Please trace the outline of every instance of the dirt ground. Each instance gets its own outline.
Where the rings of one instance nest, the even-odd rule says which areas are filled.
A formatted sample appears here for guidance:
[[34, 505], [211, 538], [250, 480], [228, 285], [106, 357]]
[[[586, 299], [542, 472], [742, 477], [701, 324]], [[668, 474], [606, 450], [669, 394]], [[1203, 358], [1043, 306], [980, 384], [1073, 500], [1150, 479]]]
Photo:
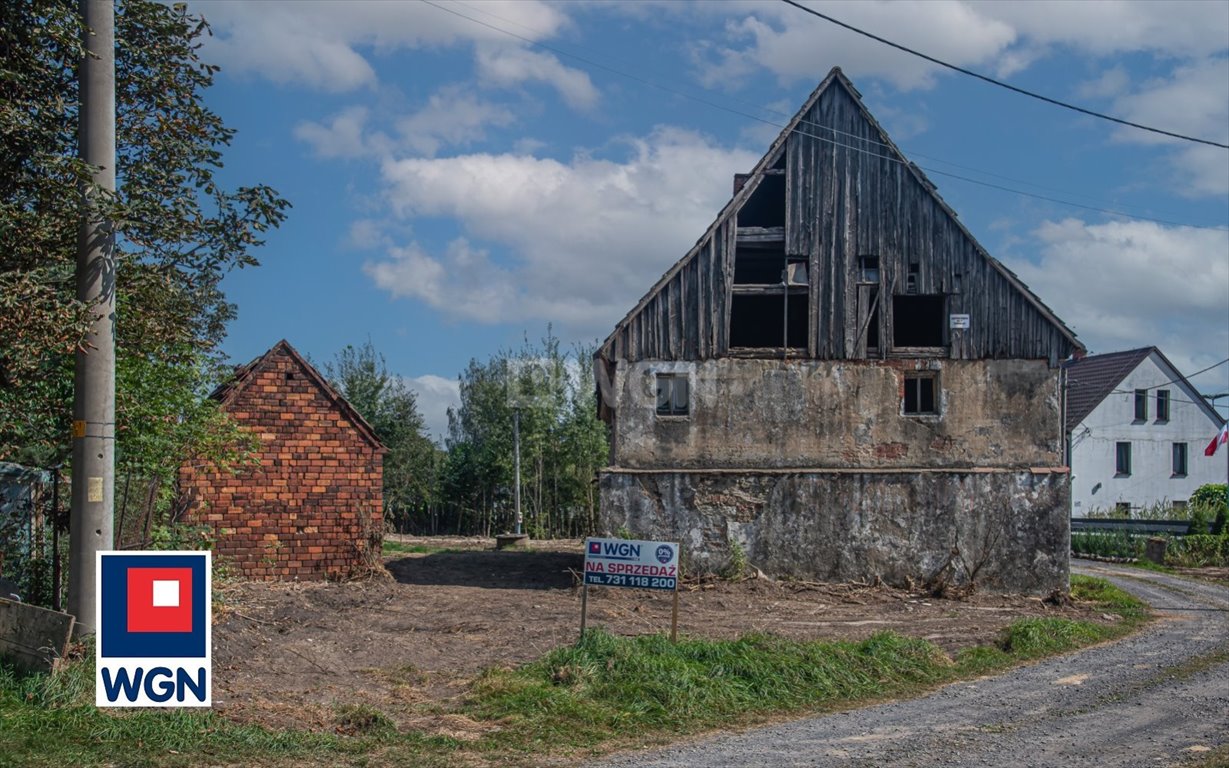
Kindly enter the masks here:
[[[384, 560], [389, 575], [344, 583], [224, 583], [214, 608], [214, 709], [236, 721], [315, 730], [344, 730], [346, 706], [372, 706], [400, 725], [466, 739], [486, 727], [443, 711], [483, 669], [519, 665], [578, 638], [581, 598], [578, 577], [583, 561], [581, 541], [534, 542], [527, 550], [495, 551], [490, 539], [392, 537], [404, 544], [445, 549], [425, 554], [394, 555]], [[758, 579], [685, 583], [680, 591], [679, 630], [681, 636], [732, 638], [754, 631], [801, 639], [860, 639], [883, 629], [925, 638], [948, 651], [992, 641], [1002, 627], [1023, 616], [1060, 616], [1110, 622], [1116, 618], [1077, 604], [1056, 605], [1039, 598], [977, 594], [958, 601], [874, 585], [780, 582]], [[671, 594], [627, 589], [590, 588], [588, 625], [627, 635], [670, 631]]]

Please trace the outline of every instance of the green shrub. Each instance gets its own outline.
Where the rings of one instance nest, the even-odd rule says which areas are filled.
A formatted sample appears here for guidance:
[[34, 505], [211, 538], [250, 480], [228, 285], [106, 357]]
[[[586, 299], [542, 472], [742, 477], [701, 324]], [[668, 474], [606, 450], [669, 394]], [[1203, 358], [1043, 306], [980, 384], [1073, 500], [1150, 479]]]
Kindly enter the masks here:
[[1204, 534], [1200, 535], [1190, 535], [1172, 540], [1166, 556], [1167, 563], [1183, 567], [1229, 567], [1229, 536]]
[[1229, 484], [1221, 483], [1222, 484], [1209, 483], [1201, 486], [1191, 495], [1189, 503], [1193, 505], [1206, 505], [1215, 510], [1229, 505]]
[[1195, 504], [1190, 506], [1190, 513], [1188, 529], [1187, 531], [1188, 535], [1206, 535], [1209, 531], [1212, 514], [1207, 504]]

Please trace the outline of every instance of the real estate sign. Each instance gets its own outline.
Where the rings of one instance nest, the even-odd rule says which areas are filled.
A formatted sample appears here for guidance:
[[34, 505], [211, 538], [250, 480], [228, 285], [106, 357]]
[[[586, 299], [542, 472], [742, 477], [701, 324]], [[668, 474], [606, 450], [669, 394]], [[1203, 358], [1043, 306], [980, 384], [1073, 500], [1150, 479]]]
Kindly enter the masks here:
[[586, 542], [584, 568], [584, 585], [669, 590], [675, 590], [677, 586], [679, 545], [673, 542], [646, 541], [604, 538], [588, 538]]

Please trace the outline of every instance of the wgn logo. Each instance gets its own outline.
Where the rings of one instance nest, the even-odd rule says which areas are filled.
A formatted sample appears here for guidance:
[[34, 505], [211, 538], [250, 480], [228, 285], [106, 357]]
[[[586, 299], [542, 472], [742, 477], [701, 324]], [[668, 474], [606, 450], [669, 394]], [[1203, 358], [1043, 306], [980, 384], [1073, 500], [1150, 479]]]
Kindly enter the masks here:
[[211, 706], [211, 557], [209, 552], [99, 552], [97, 558], [98, 593], [96, 623], [96, 706], [164, 706], [168, 707]]

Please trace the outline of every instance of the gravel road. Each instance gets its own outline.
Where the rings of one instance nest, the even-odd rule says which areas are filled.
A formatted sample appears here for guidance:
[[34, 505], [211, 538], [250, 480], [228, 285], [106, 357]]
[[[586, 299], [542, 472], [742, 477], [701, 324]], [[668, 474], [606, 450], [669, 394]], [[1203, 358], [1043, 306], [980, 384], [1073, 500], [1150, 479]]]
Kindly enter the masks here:
[[666, 749], [618, 755], [600, 765], [705, 768], [721, 766], [1045, 766], [1145, 767], [1179, 765], [1229, 741], [1229, 588], [1141, 570], [1073, 560], [1073, 571], [1106, 578], [1152, 605], [1161, 617], [1147, 629], [1127, 639], [1024, 667], [996, 677], [949, 685], [925, 697], [674, 745]]

